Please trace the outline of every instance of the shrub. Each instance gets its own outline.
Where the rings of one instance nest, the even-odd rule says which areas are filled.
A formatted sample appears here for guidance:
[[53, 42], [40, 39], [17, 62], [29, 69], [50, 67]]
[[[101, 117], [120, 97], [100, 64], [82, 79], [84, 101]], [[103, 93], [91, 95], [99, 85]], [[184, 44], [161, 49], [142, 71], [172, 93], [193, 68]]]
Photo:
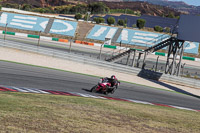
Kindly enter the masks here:
[[124, 20], [120, 19], [119, 19], [117, 24], [121, 26], [124, 26], [125, 22], [124, 24]]
[[111, 25], [115, 23], [115, 18], [113, 17], [109, 17], [107, 20], [108, 25]]
[[82, 14], [78, 13], [74, 15], [76, 16], [74, 17], [77, 21], [82, 18]]
[[132, 27], [135, 28], [138, 26], [135, 24], [133, 24]]
[[145, 26], [146, 20], [142, 19], [138, 19], [137, 22], [137, 26], [140, 30], [141, 29]]
[[163, 28], [160, 26], [156, 26], [155, 25], [154, 30], [158, 32], [163, 32]]
[[98, 24], [106, 22], [105, 21], [105, 19], [101, 17], [95, 17], [93, 20]]
[[172, 28], [166, 27], [165, 28], [165, 32], [170, 33], [171, 29]]

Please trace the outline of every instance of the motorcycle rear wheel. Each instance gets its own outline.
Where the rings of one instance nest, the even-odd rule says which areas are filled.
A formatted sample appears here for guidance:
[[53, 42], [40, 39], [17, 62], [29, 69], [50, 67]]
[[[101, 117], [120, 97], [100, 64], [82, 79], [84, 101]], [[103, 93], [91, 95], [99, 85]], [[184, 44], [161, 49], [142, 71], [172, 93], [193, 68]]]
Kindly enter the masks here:
[[95, 87], [92, 87], [90, 91], [92, 92], [96, 92], [97, 85], [93, 86]]

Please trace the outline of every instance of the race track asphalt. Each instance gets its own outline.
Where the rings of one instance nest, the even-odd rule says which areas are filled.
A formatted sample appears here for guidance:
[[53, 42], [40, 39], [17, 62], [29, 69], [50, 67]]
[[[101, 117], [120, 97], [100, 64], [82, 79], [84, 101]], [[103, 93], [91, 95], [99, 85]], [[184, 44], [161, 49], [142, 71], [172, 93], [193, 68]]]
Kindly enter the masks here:
[[[62, 71], [33, 66], [13, 63], [9, 62], [0, 61], [0, 85], [20, 87], [34, 88], [46, 90], [53, 90], [69, 92], [74, 92], [85, 93], [93, 95], [104, 95], [102, 94], [92, 93], [88, 91], [92, 87], [98, 82], [99, 78], [97, 77], [90, 76], [78, 74]], [[171, 105], [189, 108], [193, 109], [200, 110], [200, 98], [193, 96], [186, 95], [158, 89], [145, 86], [138, 85], [129, 83], [121, 82], [121, 84], [114, 94], [109, 94], [109, 96], [119, 98], [123, 98], [143, 101], [147, 102]], [[181, 91], [180, 89], [171, 87], [175, 90]]]

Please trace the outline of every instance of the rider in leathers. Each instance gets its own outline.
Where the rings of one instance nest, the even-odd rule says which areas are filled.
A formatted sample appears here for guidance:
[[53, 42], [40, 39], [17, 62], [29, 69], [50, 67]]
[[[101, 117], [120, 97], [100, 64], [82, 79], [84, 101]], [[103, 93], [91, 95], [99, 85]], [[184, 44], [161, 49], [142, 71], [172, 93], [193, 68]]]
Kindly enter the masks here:
[[118, 87], [118, 83], [120, 83], [117, 79], [115, 75], [112, 75], [111, 78], [105, 77], [107, 78], [102, 79], [104, 80], [108, 80], [109, 83], [111, 83], [111, 87], [108, 88], [112, 90], [111, 92], [114, 93], [114, 92]]

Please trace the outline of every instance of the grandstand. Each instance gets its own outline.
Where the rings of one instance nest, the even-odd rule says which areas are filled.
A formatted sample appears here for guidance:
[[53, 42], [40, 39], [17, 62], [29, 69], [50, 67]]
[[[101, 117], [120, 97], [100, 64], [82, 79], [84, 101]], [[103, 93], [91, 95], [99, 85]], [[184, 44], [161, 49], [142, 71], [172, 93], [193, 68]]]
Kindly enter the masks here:
[[[130, 29], [107, 26], [90, 24], [91, 23], [62, 20], [51, 18], [47, 18], [35, 16], [26, 15], [18, 14], [3, 12], [0, 18], [0, 26], [3, 27], [7, 26], [9, 28], [19, 29], [29, 31], [35, 31], [49, 33], [56, 35], [60, 35], [68, 37], [75, 37], [77, 32], [78, 39], [84, 40], [85, 39], [101, 41], [105, 41], [105, 38], [111, 38], [113, 43], [119, 43], [126, 44], [132, 46], [152, 47], [152, 45], [160, 43], [160, 42], [169, 38], [169, 35], [165, 34]], [[155, 24], [163, 26], [175, 25], [177, 20], [175, 19], [164, 18], [160, 17], [148, 16], [144, 15], [140, 17], [127, 15], [121, 15], [119, 16], [113, 16], [116, 20], [121, 19], [127, 19], [128, 25], [131, 26], [139, 18], [143, 18], [147, 20], [147, 24], [150, 28]], [[185, 52], [190, 53], [197, 54], [199, 45], [197, 42], [185, 42]], [[106, 15], [104, 18], [106, 19], [113, 15]], [[95, 17], [97, 16], [92, 16]]]

